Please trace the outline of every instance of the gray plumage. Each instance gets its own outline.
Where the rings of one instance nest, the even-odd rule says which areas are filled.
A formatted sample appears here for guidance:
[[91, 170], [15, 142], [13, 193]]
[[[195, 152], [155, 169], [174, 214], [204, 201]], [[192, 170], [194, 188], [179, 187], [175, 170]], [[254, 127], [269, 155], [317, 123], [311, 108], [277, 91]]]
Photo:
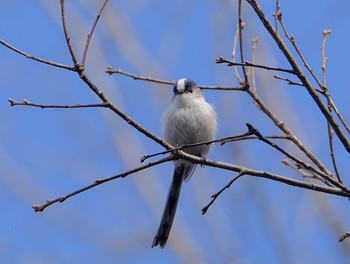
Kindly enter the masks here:
[[[165, 142], [166, 141], [174, 146], [180, 146], [186, 144], [191, 144], [213, 140], [216, 133], [216, 114], [211, 105], [207, 103], [201, 91], [193, 81], [189, 79], [179, 79], [173, 87], [174, 93], [171, 103], [163, 115], [163, 129]], [[159, 228], [153, 242], [152, 247], [159, 245], [162, 249], [167, 241], [175, 215], [178, 202], [183, 181], [189, 180], [197, 166], [186, 160], [176, 160], [173, 178], [170, 188], [167, 201]], [[204, 158], [210, 149], [210, 145], [202, 145], [183, 149], [186, 152]]]

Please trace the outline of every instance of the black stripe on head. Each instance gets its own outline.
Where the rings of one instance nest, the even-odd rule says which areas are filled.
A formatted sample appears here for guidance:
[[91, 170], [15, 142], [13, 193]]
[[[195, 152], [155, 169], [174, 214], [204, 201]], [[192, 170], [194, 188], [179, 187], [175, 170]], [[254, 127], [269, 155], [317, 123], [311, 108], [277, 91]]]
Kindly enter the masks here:
[[180, 94], [185, 92], [189, 92], [193, 90], [194, 87], [196, 87], [196, 83], [192, 80], [191, 79], [183, 78], [184, 79], [179, 79], [176, 83], [173, 88], [174, 94]]

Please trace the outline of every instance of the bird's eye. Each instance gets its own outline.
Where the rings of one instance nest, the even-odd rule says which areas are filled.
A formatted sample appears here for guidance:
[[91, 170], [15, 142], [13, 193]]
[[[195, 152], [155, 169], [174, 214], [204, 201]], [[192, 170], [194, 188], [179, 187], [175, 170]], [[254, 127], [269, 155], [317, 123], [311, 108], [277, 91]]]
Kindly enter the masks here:
[[186, 91], [191, 90], [192, 85], [190, 85], [192, 84], [187, 82], [185, 85], [185, 89]]

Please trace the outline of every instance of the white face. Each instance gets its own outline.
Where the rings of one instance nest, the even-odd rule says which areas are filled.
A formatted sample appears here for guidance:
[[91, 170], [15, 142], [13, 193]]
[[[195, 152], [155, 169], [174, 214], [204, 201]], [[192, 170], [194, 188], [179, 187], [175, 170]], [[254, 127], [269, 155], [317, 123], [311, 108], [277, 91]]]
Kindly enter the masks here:
[[177, 90], [179, 93], [183, 93], [185, 90], [185, 85], [186, 79], [184, 78], [177, 81], [177, 83], [176, 88], [177, 86]]

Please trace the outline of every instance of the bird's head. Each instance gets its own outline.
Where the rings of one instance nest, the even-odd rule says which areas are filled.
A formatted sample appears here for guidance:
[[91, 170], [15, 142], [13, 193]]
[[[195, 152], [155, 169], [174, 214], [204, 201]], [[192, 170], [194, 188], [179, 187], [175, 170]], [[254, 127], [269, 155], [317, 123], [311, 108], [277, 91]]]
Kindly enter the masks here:
[[192, 80], [190, 79], [184, 78], [179, 80], [174, 84], [173, 91], [175, 95], [187, 93], [192, 93], [195, 88], [197, 88], [197, 87], [196, 83]]

